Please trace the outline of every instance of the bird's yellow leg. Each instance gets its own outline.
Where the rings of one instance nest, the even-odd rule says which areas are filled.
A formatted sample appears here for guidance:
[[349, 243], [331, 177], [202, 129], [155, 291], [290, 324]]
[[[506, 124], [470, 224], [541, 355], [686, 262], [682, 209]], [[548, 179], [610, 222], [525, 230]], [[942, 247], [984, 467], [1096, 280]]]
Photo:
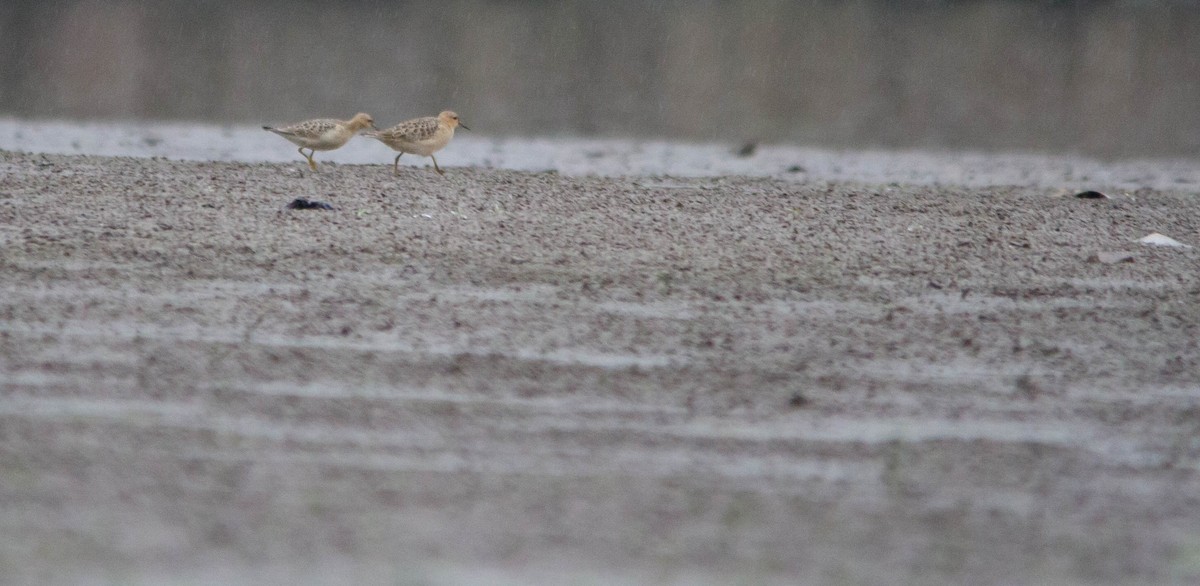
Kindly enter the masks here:
[[315, 154], [315, 150], [310, 148], [307, 157], [310, 167], [313, 171], [317, 171], [317, 166], [313, 158]]
[[402, 152], [396, 156], [394, 160], [394, 175], [397, 176], [399, 175], [398, 168], [398, 162], [401, 157], [403, 154]]
[[440, 175], [444, 175], [444, 171], [440, 169], [440, 168], [437, 163], [436, 158], [431, 155], [430, 156], [433, 161], [434, 167], [435, 167], [435, 171]]
[[318, 170], [317, 169], [316, 165], [312, 158], [311, 154], [306, 154], [303, 147], [298, 148], [298, 152], [306, 159], [309, 164], [310, 168], [314, 171]]

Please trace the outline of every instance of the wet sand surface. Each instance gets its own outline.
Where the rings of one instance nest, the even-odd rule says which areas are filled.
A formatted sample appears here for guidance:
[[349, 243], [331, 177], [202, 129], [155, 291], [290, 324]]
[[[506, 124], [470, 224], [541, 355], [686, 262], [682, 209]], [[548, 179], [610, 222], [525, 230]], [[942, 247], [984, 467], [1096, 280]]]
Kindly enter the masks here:
[[[415, 584], [528, 583], [1183, 584], [1200, 578], [1200, 248], [1149, 247], [1135, 241], [1153, 231], [1200, 246], [1200, 204], [1194, 183], [1169, 181], [1101, 200], [1079, 200], [1053, 185], [879, 184], [780, 177], [589, 177], [448, 165], [445, 178], [427, 168], [332, 164], [311, 175], [302, 163], [207, 162], [0, 152], [0, 535], [0, 573], [16, 584], [303, 583]], [[282, 209], [296, 196], [328, 201], [334, 211]]]
[[[1102, 186], [1113, 190], [1134, 191], [1145, 188], [1200, 192], [1200, 159], [1099, 159], [1079, 156], [1014, 153], [950, 152], [875, 150], [838, 150], [782, 144], [736, 143], [697, 143], [606, 138], [540, 137], [493, 137], [484, 132], [458, 131], [451, 147], [437, 153], [440, 164], [538, 172], [552, 171], [571, 176], [625, 176], [666, 175], [684, 177], [756, 176], [801, 183], [820, 181], [958, 186], [963, 187], [1020, 186], [1084, 190]], [[299, 159], [295, 146], [257, 126], [201, 124], [184, 122], [32, 120], [0, 117], [0, 149], [35, 153], [154, 157], [200, 161], [265, 162], [294, 162]], [[373, 139], [355, 138], [337, 151], [317, 153], [320, 162], [378, 165], [389, 164], [396, 153]], [[410, 156], [401, 158], [401, 166], [429, 166], [428, 160]]]

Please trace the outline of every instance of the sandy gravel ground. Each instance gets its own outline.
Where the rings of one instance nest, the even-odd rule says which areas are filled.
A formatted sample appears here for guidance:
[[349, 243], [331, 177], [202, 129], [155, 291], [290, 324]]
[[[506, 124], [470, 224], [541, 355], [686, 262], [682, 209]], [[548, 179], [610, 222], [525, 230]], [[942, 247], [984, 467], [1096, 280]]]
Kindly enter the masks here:
[[[1200, 201], [1195, 193], [1146, 189], [1106, 200], [1080, 200], [1050, 188], [879, 185], [742, 178], [596, 178], [452, 167], [444, 178], [416, 167], [393, 179], [389, 165], [327, 165], [315, 176], [296, 163], [211, 163], [0, 152], [0, 536], [0, 575], [13, 584], [304, 583], [421, 584], [494, 583], [760, 583], [802, 581], [843, 584], [1187, 584], [1200, 578], [1200, 249], [1154, 248], [1135, 242], [1152, 231], [1200, 246]], [[337, 210], [284, 211], [295, 196], [325, 200]]]

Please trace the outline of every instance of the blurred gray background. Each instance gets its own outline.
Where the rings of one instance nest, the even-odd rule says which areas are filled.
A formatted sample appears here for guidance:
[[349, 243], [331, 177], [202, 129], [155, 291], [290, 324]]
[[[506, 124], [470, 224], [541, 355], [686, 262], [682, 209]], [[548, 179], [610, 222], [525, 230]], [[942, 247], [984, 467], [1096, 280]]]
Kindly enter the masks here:
[[838, 147], [1072, 151], [1105, 156], [1200, 156], [1200, 4], [1180, 1], [1041, 2], [1025, 1], [620, 1], [461, 0], [442, 2], [163, 0], [4, 0], [0, 5], [0, 115], [37, 118], [104, 119], [157, 119], [261, 123], [370, 112], [383, 124], [455, 108], [475, 131], [490, 135], [608, 136], [727, 141], [757, 140]]

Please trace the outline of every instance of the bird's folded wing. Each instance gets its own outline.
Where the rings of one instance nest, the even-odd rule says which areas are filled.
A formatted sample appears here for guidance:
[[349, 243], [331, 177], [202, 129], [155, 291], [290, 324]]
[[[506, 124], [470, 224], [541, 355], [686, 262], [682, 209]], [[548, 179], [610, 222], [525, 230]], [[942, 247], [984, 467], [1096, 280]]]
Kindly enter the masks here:
[[275, 129], [277, 133], [301, 137], [305, 137], [316, 138], [338, 126], [339, 121], [331, 119], [318, 119], [307, 121], [281, 128]]
[[438, 119], [430, 117], [414, 119], [402, 122], [393, 127], [378, 133], [378, 137], [390, 140], [420, 141], [429, 138], [434, 135], [438, 128]]

